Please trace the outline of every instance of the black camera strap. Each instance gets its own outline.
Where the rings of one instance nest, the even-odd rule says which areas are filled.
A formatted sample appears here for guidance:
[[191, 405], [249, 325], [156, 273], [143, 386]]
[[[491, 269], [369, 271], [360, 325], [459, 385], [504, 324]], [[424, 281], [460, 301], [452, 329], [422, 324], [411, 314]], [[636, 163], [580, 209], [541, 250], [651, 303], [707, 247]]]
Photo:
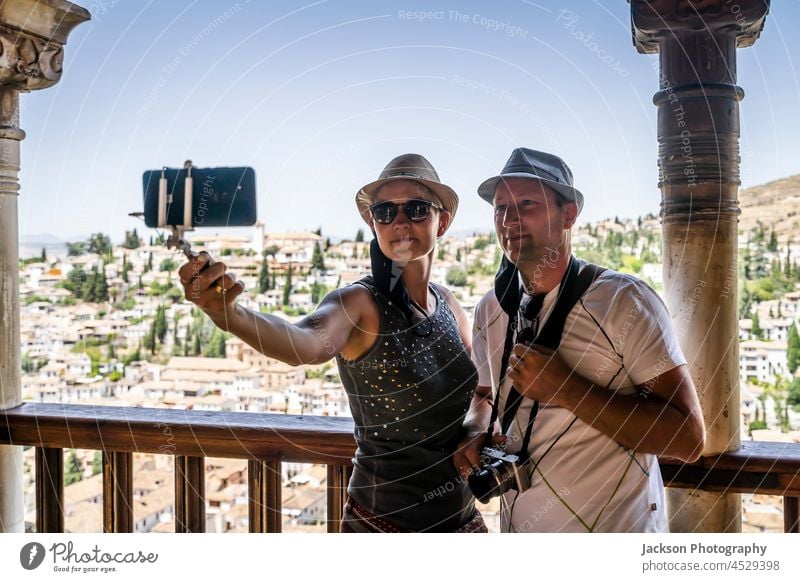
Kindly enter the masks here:
[[[519, 303], [509, 317], [501, 365], [497, 396], [493, 402], [491, 419], [487, 431], [487, 444], [490, 443], [494, 425], [499, 415], [499, 388], [504, 381], [509, 360], [515, 341], [539, 345], [555, 350], [559, 347], [566, 319], [573, 307], [604, 269], [588, 262], [580, 273], [577, 259], [573, 256], [562, 279], [554, 308], [550, 316], [534, 338], [532, 330], [522, 330], [518, 335], [517, 324]], [[502, 433], [506, 434], [521, 404], [523, 397], [512, 384], [509, 391], [501, 418]], [[530, 454], [528, 450], [533, 426], [539, 411], [539, 400], [533, 402], [519, 455], [522, 462], [526, 462]], [[531, 300], [532, 306], [526, 310], [525, 319], [537, 320], [542, 304], [543, 296], [538, 298], [534, 296]]]

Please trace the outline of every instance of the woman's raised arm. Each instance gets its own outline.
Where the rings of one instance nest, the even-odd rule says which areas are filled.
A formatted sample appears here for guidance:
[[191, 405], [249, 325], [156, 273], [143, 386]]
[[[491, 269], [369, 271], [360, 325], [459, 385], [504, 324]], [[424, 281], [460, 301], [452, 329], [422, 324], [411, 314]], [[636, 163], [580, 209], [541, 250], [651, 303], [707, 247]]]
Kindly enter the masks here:
[[236, 299], [244, 289], [244, 284], [227, 271], [224, 263], [213, 261], [207, 253], [201, 253], [181, 267], [179, 274], [187, 299], [203, 310], [218, 327], [234, 334], [261, 353], [292, 365], [324, 363], [347, 348], [349, 353], [355, 346], [351, 345], [365, 340], [364, 331], [360, 325], [367, 306], [371, 305], [371, 301], [364, 301], [369, 292], [359, 286], [335, 290], [325, 297], [316, 311], [296, 323], [289, 322], [279, 317], [250, 310], [236, 304]]

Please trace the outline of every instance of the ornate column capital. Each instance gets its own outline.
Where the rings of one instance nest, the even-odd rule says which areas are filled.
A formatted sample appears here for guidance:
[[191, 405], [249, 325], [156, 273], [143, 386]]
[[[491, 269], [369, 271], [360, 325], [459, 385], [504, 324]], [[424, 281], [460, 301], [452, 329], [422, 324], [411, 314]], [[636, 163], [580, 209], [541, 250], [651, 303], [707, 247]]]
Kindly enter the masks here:
[[0, 3], [0, 87], [24, 90], [35, 90], [49, 87], [57, 83], [61, 76], [63, 59], [63, 47], [70, 32], [78, 25], [90, 19], [92, 15], [85, 9], [64, 0], [6, 0]]
[[640, 53], [657, 53], [662, 39], [704, 32], [713, 36], [720, 34], [735, 36], [737, 48], [750, 46], [757, 40], [763, 28], [769, 9], [770, 0], [629, 0], [631, 5], [632, 28], [634, 45]]

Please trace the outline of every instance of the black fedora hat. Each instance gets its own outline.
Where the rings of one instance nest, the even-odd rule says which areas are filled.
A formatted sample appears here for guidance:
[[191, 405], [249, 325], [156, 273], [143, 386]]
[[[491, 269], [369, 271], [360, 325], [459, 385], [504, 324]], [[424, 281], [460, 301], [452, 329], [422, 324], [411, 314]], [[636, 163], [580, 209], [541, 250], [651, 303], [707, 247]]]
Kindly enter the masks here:
[[518, 148], [513, 150], [500, 175], [485, 180], [478, 188], [479, 196], [491, 204], [494, 198], [497, 185], [503, 180], [511, 178], [520, 178], [537, 180], [545, 184], [557, 192], [566, 199], [576, 203], [580, 214], [584, 201], [582, 193], [573, 186], [573, 176], [571, 171], [564, 161], [555, 155], [526, 148]]

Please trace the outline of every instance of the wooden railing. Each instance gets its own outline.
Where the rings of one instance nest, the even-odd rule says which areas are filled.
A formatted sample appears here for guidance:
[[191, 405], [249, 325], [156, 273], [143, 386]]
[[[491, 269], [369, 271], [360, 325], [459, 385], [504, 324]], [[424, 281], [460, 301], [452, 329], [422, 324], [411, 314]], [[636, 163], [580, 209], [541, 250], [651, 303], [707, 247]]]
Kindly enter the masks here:
[[[202, 532], [205, 528], [205, 456], [248, 459], [249, 523], [250, 532], [281, 532], [281, 461], [327, 464], [327, 531], [338, 531], [354, 449], [352, 420], [345, 418], [242, 413], [203, 412], [186, 410], [133, 408], [48, 404], [26, 404], [0, 413], [0, 444], [36, 446], [36, 524], [38, 532], [64, 532], [63, 448], [102, 450], [103, 484], [103, 531], [108, 532], [132, 532], [134, 524], [133, 507], [133, 452], [174, 455], [175, 461], [175, 526], [177, 532]], [[784, 497], [784, 529], [788, 532], [799, 532], [798, 503], [800, 496], [800, 444], [745, 442], [739, 451], [701, 459], [698, 463], [688, 465], [662, 460], [661, 469], [666, 486], [706, 490], [777, 495]]]

